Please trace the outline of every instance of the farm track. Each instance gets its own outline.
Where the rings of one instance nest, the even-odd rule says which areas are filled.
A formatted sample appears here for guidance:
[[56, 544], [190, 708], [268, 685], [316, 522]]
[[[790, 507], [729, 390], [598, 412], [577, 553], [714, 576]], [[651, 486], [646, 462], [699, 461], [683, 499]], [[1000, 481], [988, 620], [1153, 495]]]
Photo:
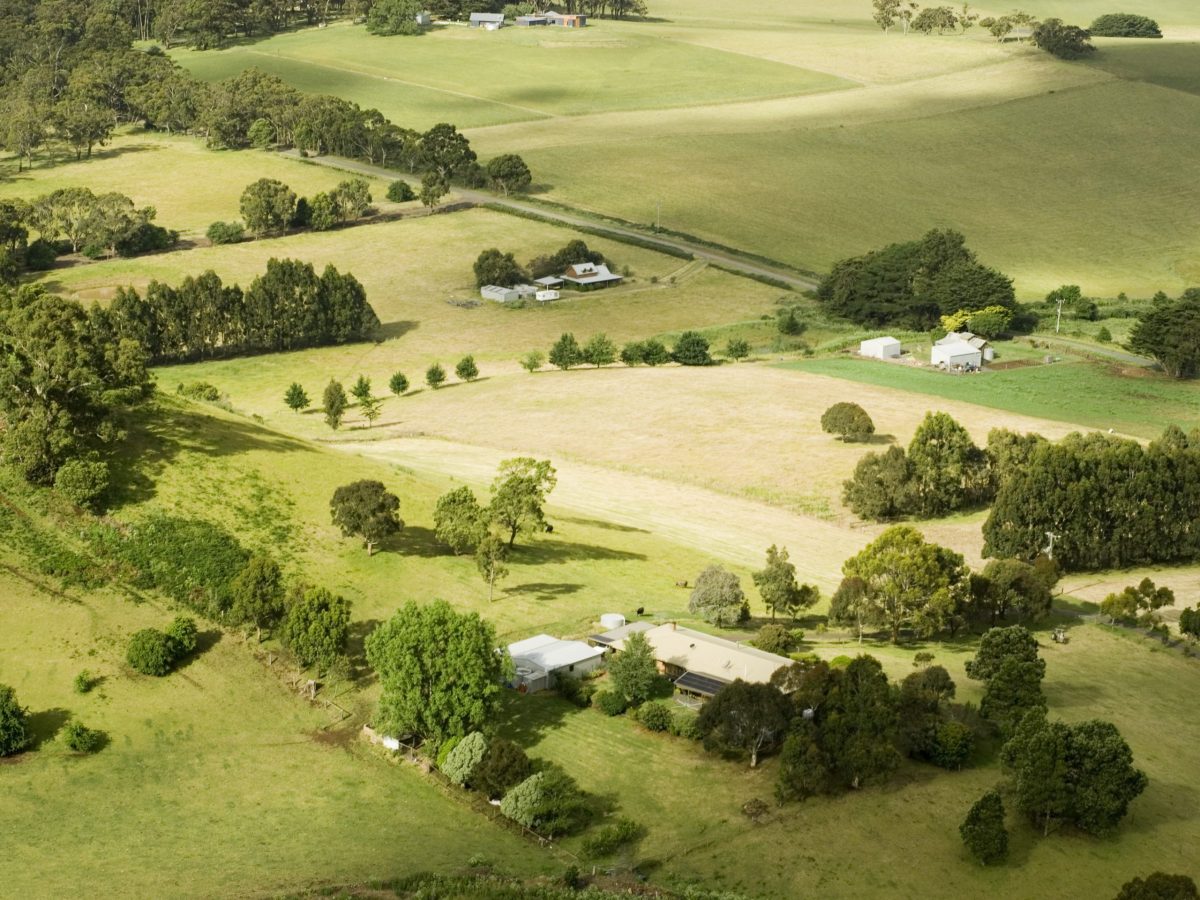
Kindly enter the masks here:
[[[618, 241], [633, 240], [652, 249], [659, 248], [672, 252], [689, 254], [696, 259], [714, 264], [734, 273], [754, 278], [766, 278], [783, 283], [798, 291], [815, 289], [818, 281], [794, 273], [782, 267], [774, 267], [742, 256], [733, 251], [718, 250], [685, 239], [649, 233], [630, 227], [621, 226], [579, 213], [566, 213], [511, 199], [468, 189], [455, 188], [453, 193], [467, 202], [509, 210], [517, 214], [572, 227], [583, 228]], [[310, 163], [386, 180], [412, 180], [393, 170], [335, 156], [303, 157]], [[296, 151], [285, 151], [282, 155], [302, 159]]]

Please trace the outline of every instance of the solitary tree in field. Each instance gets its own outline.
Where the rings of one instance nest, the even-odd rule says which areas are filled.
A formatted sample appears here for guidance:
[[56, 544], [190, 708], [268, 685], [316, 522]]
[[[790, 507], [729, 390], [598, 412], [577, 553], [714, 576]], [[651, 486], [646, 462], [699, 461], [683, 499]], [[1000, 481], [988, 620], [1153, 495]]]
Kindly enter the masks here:
[[455, 371], [458, 378], [463, 381], [470, 382], [479, 377], [479, 370], [472, 355], [467, 355], [460, 360], [456, 365]]
[[491, 487], [492, 498], [489, 510], [493, 521], [509, 534], [508, 547], [513, 547], [518, 534], [542, 528], [545, 522], [543, 508], [547, 495], [555, 488], [557, 481], [555, 469], [548, 460], [538, 461], [528, 457], [519, 457], [503, 461]]
[[324, 588], [299, 585], [294, 586], [288, 598], [286, 618], [280, 631], [281, 640], [291, 651], [302, 666], [316, 666], [319, 673], [325, 673], [343, 655], [349, 631], [350, 603], [343, 597]]
[[511, 192], [518, 192], [526, 190], [531, 182], [531, 173], [528, 167], [521, 157], [515, 154], [504, 154], [490, 160], [486, 167], [486, 171], [493, 186], [499, 188], [506, 196]]
[[428, 368], [425, 375], [425, 381], [430, 388], [435, 390], [445, 383], [447, 377], [444, 369], [440, 364], [436, 363]]
[[689, 600], [689, 611], [720, 627], [728, 627], [746, 621], [749, 617], [749, 605], [736, 575], [717, 565], [709, 565], [697, 578]]
[[394, 395], [401, 396], [406, 393], [409, 387], [409, 382], [406, 376], [401, 372], [396, 372], [391, 377], [389, 381], [389, 388]]
[[335, 431], [339, 428], [348, 403], [348, 399], [344, 389], [340, 383], [332, 379], [323, 391], [323, 410], [326, 423]]
[[310, 399], [302, 386], [297, 382], [293, 382], [286, 391], [285, 396], [285, 401], [288, 407], [298, 413], [310, 405]]
[[377, 722], [386, 733], [398, 735], [415, 734], [436, 744], [450, 736], [463, 736], [486, 725], [496, 711], [507, 659], [496, 651], [497, 640], [493, 627], [474, 613], [459, 613], [443, 600], [423, 605], [410, 601], [367, 637], [365, 645], [367, 659], [382, 685]]
[[824, 432], [838, 435], [844, 441], [858, 441], [868, 439], [875, 431], [874, 423], [864, 409], [856, 403], [848, 402], [839, 402], [828, 408], [821, 417], [821, 427]]
[[258, 642], [262, 641], [262, 628], [272, 626], [280, 620], [285, 612], [283, 583], [281, 571], [277, 563], [269, 557], [261, 554], [254, 554], [246, 563], [230, 584], [232, 599], [229, 614], [234, 621], [251, 623], [255, 626]]
[[685, 331], [680, 335], [670, 357], [676, 362], [686, 366], [705, 366], [714, 364], [709, 351], [709, 342], [703, 335], [694, 331]]
[[865, 599], [871, 606], [874, 614], [888, 626], [893, 644], [899, 642], [900, 632], [904, 627], [912, 627], [923, 634], [935, 631], [942, 626], [946, 611], [953, 608], [957, 593], [962, 590], [967, 572], [962, 556], [950, 550], [925, 541], [920, 532], [908, 526], [893, 526], [858, 554], [844, 562], [843, 576], [860, 579]]
[[634, 633], [625, 639], [623, 650], [612, 657], [608, 667], [609, 677], [615, 690], [628, 699], [631, 704], [636, 706], [650, 699], [660, 678], [652, 648], [643, 633]]
[[475, 558], [477, 568], [489, 589], [489, 603], [493, 601], [495, 584], [508, 575], [508, 570], [504, 563], [507, 556], [508, 546], [499, 538], [490, 533], [483, 536], [476, 549]]
[[28, 746], [30, 738], [27, 729], [27, 710], [20, 706], [13, 688], [7, 685], [0, 684], [0, 757], [11, 755], [23, 750]]
[[374, 546], [387, 537], [400, 531], [404, 523], [398, 518], [399, 498], [387, 491], [381, 482], [370, 480], [361, 480], [339, 487], [334, 493], [330, 504], [333, 524], [337, 525], [345, 536], [358, 536], [362, 538], [369, 556], [373, 553]]
[[1004, 822], [1004, 806], [1000, 795], [996, 790], [987, 792], [973, 804], [959, 830], [964, 843], [969, 852], [983, 865], [1001, 861], [1008, 855], [1008, 835]]

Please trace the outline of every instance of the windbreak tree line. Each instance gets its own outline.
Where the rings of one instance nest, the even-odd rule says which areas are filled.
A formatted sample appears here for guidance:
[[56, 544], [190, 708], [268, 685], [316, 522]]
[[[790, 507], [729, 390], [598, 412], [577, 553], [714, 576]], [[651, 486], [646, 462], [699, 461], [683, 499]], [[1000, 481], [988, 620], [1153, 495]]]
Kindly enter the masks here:
[[318, 276], [310, 262], [271, 259], [264, 274], [256, 277], [245, 292], [236, 285], [226, 286], [212, 270], [197, 277], [187, 277], [176, 288], [154, 280], [141, 295], [132, 288], [121, 289], [103, 317], [115, 338], [136, 341], [153, 362], [174, 362], [338, 344], [370, 338], [380, 324], [361, 284], [350, 273], [342, 274], [330, 265]]

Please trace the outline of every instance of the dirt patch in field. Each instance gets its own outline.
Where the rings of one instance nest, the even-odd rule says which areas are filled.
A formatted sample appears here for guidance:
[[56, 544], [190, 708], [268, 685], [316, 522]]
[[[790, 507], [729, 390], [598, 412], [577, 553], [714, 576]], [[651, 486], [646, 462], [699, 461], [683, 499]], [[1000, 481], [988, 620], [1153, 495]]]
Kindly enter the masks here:
[[308, 736], [313, 742], [323, 746], [339, 748], [347, 748], [352, 745], [357, 738], [359, 733], [357, 728], [336, 727], [325, 729], [319, 728], [311, 731]]

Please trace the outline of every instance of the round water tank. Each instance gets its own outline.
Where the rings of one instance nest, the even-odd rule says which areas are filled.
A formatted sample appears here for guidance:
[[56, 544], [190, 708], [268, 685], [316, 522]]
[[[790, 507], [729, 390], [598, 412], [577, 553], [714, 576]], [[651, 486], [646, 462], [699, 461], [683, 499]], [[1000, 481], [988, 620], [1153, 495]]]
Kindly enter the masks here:
[[600, 623], [603, 628], [607, 630], [615, 629], [623, 626], [627, 623], [624, 615], [613, 613], [603, 614], [600, 618]]

